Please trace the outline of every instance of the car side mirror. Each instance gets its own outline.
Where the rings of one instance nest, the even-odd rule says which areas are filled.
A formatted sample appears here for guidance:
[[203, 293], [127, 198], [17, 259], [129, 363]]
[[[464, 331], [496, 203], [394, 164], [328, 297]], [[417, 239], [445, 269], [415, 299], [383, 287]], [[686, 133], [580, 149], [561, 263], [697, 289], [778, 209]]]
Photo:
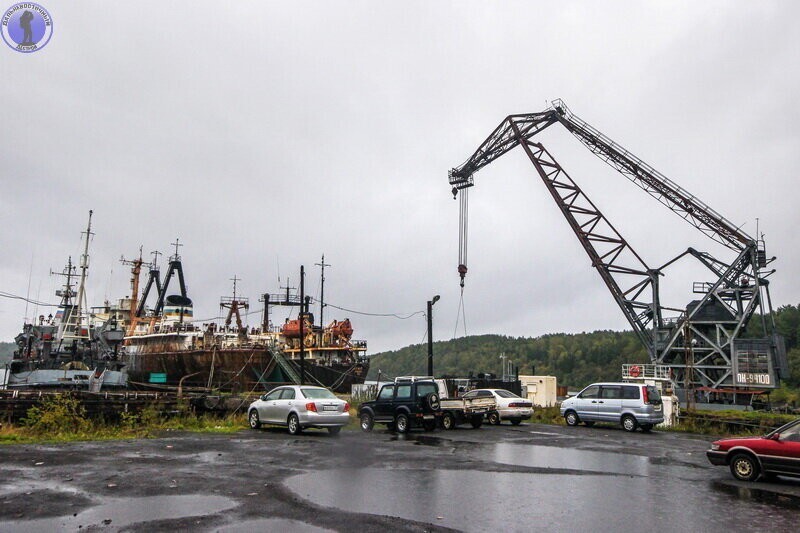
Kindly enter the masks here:
[[780, 440], [780, 436], [782, 436], [778, 433], [776, 433], [770, 436], [770, 440], [772, 440], [776, 441]]

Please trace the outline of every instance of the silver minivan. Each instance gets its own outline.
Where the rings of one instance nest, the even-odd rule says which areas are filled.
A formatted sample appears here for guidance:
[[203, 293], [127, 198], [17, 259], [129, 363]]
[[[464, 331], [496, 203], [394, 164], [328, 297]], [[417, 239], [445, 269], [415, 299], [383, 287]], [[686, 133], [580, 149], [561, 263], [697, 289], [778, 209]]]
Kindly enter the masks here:
[[591, 427], [596, 422], [606, 422], [619, 423], [627, 431], [634, 432], [638, 427], [646, 432], [664, 421], [661, 396], [653, 385], [626, 383], [596, 383], [586, 387], [578, 394], [563, 401], [559, 409], [568, 426], [575, 426], [582, 422]]

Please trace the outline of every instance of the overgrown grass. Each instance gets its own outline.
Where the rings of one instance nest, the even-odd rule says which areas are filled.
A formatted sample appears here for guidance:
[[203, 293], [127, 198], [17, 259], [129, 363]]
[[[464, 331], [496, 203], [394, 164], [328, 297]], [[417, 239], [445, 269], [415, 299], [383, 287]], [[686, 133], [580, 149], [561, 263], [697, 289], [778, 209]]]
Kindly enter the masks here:
[[213, 433], [232, 433], [248, 427], [245, 414], [231, 415], [223, 418], [207, 415], [197, 416], [189, 410], [187, 405], [181, 405], [177, 412], [166, 414], [151, 406], [141, 410], [121, 413], [119, 420], [109, 421], [87, 417], [85, 410], [78, 399], [66, 394], [46, 398], [39, 405], [29, 409], [26, 417], [18, 425], [5, 425], [0, 428], [0, 444], [86, 441], [91, 440], [107, 440], [137, 438], [149, 438], [169, 430], [178, 430]]
[[679, 431], [703, 434], [730, 436], [762, 435], [797, 418], [797, 415], [790, 415], [760, 412], [730, 410], [718, 411], [682, 410], [679, 424], [671, 429], [675, 431]]

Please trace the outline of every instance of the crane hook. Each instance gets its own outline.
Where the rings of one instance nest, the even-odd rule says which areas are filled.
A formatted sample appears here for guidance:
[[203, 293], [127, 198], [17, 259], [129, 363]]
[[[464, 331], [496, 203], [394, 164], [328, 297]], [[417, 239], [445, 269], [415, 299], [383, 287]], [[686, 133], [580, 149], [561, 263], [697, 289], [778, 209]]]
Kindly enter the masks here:
[[460, 287], [464, 288], [465, 281], [465, 277], [467, 273], [468, 270], [466, 266], [467, 265], [461, 264], [458, 267], [458, 272], [460, 276]]

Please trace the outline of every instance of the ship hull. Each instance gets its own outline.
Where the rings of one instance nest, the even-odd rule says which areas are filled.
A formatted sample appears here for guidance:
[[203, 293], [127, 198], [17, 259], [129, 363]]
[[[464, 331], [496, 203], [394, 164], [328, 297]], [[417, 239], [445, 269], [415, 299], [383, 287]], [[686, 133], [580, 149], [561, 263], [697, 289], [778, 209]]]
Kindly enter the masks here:
[[[269, 350], [261, 347], [248, 348], [235, 348], [162, 351], [149, 351], [145, 353], [130, 354], [128, 360], [129, 387], [140, 389], [147, 389], [179, 386], [187, 390], [194, 388], [212, 388], [237, 393], [244, 393], [270, 390], [279, 385], [293, 383], [292, 374]], [[310, 363], [305, 365], [306, 373], [306, 383], [323, 385], [338, 392], [349, 393], [352, 384], [363, 383], [368, 371], [368, 363], [324, 365]], [[285, 360], [295, 371], [297, 377], [300, 373], [299, 361]]]
[[[366, 377], [369, 369], [369, 361], [364, 361], [352, 364], [343, 364], [323, 365], [311, 363], [312, 364], [305, 364], [306, 382], [313, 384], [321, 384], [337, 392], [350, 394], [352, 385], [364, 383]], [[295, 368], [299, 375], [301, 371], [299, 361], [295, 360], [290, 361]]]

